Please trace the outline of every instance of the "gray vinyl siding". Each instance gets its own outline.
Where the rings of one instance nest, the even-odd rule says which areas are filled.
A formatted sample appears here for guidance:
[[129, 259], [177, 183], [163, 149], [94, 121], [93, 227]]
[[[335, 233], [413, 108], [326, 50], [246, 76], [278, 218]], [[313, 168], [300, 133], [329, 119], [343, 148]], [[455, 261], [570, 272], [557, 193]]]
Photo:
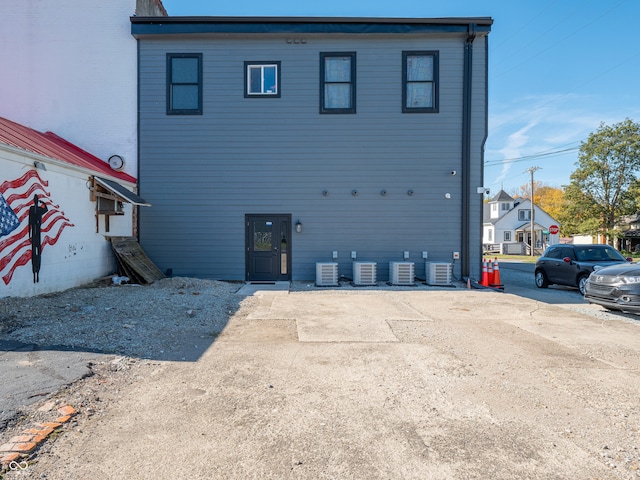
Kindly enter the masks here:
[[[340, 275], [351, 276], [350, 251], [357, 250], [358, 260], [378, 262], [378, 280], [388, 280], [388, 261], [402, 261], [402, 252], [409, 250], [418, 276], [425, 276], [421, 252], [427, 250], [430, 261], [451, 261], [453, 251], [461, 251], [462, 167], [462, 104], [464, 36], [306, 36], [305, 44], [288, 44], [283, 35], [225, 39], [221, 37], [144, 39], [139, 42], [140, 162], [140, 194], [154, 206], [140, 210], [140, 241], [151, 258], [162, 270], [173, 269], [173, 274], [233, 280], [245, 280], [245, 214], [291, 214], [293, 222], [302, 221], [303, 233], [292, 232], [293, 280], [314, 280], [317, 261], [331, 261], [331, 251], [339, 251]], [[402, 50], [439, 50], [439, 114], [402, 114]], [[341, 51], [357, 53], [357, 114], [319, 114], [319, 53]], [[166, 53], [191, 53], [203, 54], [203, 115], [166, 116]], [[473, 268], [481, 263], [481, 196], [474, 191], [482, 185], [481, 148], [485, 132], [485, 66], [483, 41], [474, 52], [473, 128], [472, 214]], [[281, 61], [281, 98], [244, 98], [244, 61]], [[460, 275], [459, 263], [453, 273]]]

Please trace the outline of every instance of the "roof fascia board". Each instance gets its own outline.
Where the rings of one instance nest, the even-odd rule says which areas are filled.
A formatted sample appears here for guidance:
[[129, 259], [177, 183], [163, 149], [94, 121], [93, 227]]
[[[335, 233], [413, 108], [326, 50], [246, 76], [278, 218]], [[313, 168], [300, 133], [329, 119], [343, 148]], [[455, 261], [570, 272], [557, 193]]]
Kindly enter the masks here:
[[83, 167], [59, 160], [23, 149], [6, 144], [0, 142], [0, 149], [16, 155], [17, 156], [25, 157], [35, 161], [39, 161], [62, 168], [88, 175], [100, 175], [101, 177], [105, 177], [114, 182], [135, 188], [137, 184], [114, 177], [110, 177], [101, 172], [94, 171]]
[[132, 28], [131, 32], [133, 36], [187, 34], [246, 34], [250, 33], [261, 34], [271, 33], [276, 34], [333, 34], [337, 33], [354, 34], [413, 34], [436, 33], [455, 33], [466, 34], [470, 24], [475, 25], [476, 35], [487, 35], [490, 31], [493, 21], [490, 17], [467, 18], [415, 19], [393, 18], [329, 18], [275, 17], [271, 18], [259, 17], [131, 17]]

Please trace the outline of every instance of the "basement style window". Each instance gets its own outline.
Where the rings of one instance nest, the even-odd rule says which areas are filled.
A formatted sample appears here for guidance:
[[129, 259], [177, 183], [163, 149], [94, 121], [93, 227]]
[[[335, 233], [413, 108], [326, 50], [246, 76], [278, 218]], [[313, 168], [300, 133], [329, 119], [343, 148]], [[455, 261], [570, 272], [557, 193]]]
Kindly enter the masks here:
[[350, 114], [356, 114], [356, 52], [344, 52], [342, 53], [320, 53], [320, 113], [335, 114], [345, 113]]
[[202, 54], [179, 54], [171, 53], [167, 55], [167, 115], [198, 115], [202, 114]]
[[434, 51], [406, 51], [402, 53], [403, 69], [403, 102], [402, 113], [438, 113], [438, 52]]
[[258, 98], [271, 97], [280, 98], [280, 62], [245, 62], [245, 98]]

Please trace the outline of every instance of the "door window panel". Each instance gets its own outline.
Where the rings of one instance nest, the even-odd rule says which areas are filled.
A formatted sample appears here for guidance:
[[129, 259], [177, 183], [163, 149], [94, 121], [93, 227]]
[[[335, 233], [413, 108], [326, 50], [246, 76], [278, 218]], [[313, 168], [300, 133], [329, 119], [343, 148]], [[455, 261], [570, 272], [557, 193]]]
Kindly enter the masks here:
[[253, 251], [270, 251], [272, 248], [273, 222], [269, 221], [254, 221], [253, 244]]

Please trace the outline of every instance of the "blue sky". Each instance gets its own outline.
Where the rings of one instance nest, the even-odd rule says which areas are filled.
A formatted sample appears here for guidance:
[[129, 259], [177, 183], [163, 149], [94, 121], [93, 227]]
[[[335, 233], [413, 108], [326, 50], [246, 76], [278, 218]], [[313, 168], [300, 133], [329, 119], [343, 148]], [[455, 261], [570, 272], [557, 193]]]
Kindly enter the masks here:
[[640, 16], [640, 0], [457, 0], [441, 1], [423, 0], [365, 1], [325, 0], [318, 2], [284, 0], [228, 2], [205, 0], [162, 0], [171, 16], [335, 16], [382, 17], [493, 17], [494, 23], [489, 39], [489, 135], [485, 151], [485, 186], [490, 187], [493, 195], [501, 188], [513, 194], [530, 181], [529, 168], [536, 167], [535, 180], [556, 188], [568, 184], [577, 162], [580, 143], [597, 130], [601, 122], [611, 125], [627, 118], [640, 123], [640, 50], [637, 46], [637, 20]]

